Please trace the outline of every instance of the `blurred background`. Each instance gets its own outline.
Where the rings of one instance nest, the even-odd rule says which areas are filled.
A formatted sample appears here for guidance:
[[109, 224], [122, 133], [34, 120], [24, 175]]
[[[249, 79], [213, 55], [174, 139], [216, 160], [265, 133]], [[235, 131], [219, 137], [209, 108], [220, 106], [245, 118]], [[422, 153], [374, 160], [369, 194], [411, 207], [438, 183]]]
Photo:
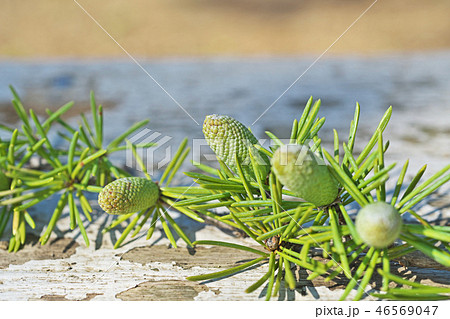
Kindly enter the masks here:
[[[139, 57], [221, 56], [225, 55], [242, 56], [320, 54], [374, 1], [356, 0], [180, 0], [77, 0], [80, 4], [120, 43], [131, 53]], [[0, 15], [0, 54], [5, 57], [53, 58], [58, 57], [123, 57], [123, 52], [88, 16], [73, 0], [23, 0], [19, 1], [2, 0]], [[446, 0], [423, 1], [419, 0], [379, 0], [342, 40], [333, 47], [332, 53], [347, 54], [364, 53], [375, 54], [398, 51], [446, 49], [450, 46], [450, 2]]]
[[204, 116], [211, 113], [229, 114], [252, 128], [257, 137], [265, 138], [264, 131], [270, 130], [281, 137], [287, 137], [293, 119], [301, 114], [304, 104], [311, 95], [322, 100], [321, 116], [328, 117], [322, 134], [324, 143], [331, 143], [333, 127], [345, 137], [357, 101], [362, 105], [360, 146], [370, 135], [385, 111], [392, 104], [394, 108], [392, 122], [387, 132], [393, 143], [391, 159], [400, 161], [413, 156], [418, 167], [429, 161], [441, 164], [450, 160], [450, 0], [419, 1], [391, 0], [370, 1], [360, 0], [131, 0], [1, 0], [0, 9], [0, 122], [12, 124], [17, 120], [12, 111], [9, 84], [14, 85], [27, 106], [36, 109], [43, 116], [46, 108], [55, 109], [70, 100], [77, 102], [69, 115], [74, 123], [79, 121], [78, 113], [89, 111], [89, 92], [94, 89], [98, 102], [105, 106], [106, 139], [112, 139], [133, 123], [144, 118], [150, 118], [148, 129], [173, 138], [170, 143], [177, 144], [183, 137], [200, 138]]

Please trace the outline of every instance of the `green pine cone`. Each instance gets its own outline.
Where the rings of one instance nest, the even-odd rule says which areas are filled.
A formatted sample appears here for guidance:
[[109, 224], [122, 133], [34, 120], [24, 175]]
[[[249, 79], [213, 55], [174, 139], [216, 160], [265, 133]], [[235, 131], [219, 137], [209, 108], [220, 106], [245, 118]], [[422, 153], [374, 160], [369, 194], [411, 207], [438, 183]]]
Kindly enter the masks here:
[[272, 169], [279, 180], [289, 189], [295, 193], [301, 198], [308, 202], [312, 203], [317, 206], [325, 206], [334, 202], [337, 198], [339, 189], [337, 182], [330, 172], [323, 160], [310, 150], [307, 146], [292, 144], [280, 146], [273, 155], [272, 162]]
[[256, 137], [241, 123], [230, 116], [213, 114], [206, 116], [203, 126], [203, 133], [208, 144], [218, 157], [237, 174], [236, 162], [234, 158], [236, 154], [243, 171], [245, 177], [250, 179], [255, 180], [255, 176], [249, 154], [249, 146], [252, 150], [252, 155], [254, 155], [257, 163], [261, 165], [263, 178], [267, 177], [270, 167], [268, 156], [256, 149], [253, 145], [258, 144]]
[[137, 212], [155, 205], [159, 197], [159, 189], [157, 184], [150, 180], [138, 177], [128, 177], [124, 178], [118, 179], [106, 185], [100, 193], [98, 199], [99, 204], [104, 211], [110, 214], [120, 215]]
[[396, 240], [400, 234], [403, 222], [397, 209], [388, 203], [382, 202], [374, 202], [376, 203], [371, 203], [361, 208], [357, 215], [355, 224], [358, 234], [365, 243], [376, 248], [383, 248], [388, 246]]

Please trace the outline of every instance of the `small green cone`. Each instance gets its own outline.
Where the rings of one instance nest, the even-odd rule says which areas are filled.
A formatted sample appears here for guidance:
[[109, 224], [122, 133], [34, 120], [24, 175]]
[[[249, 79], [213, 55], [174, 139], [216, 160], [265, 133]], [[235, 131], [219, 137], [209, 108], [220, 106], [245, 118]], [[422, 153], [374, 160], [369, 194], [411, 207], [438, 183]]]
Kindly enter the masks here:
[[375, 202], [367, 205], [360, 209], [356, 218], [355, 224], [358, 234], [365, 243], [376, 248], [383, 248], [388, 246], [396, 240], [400, 234], [403, 222], [397, 209], [388, 203], [382, 202]]
[[159, 189], [157, 184], [150, 180], [138, 177], [126, 177], [114, 181], [105, 186], [99, 195], [98, 202], [102, 209], [109, 214], [119, 215], [137, 212], [155, 205], [159, 197]]
[[295, 193], [301, 198], [317, 206], [325, 206], [334, 202], [337, 198], [339, 189], [337, 182], [330, 172], [323, 160], [310, 150], [307, 146], [294, 144], [287, 144], [279, 147], [275, 152], [272, 159], [272, 169], [279, 180], [289, 189]]
[[262, 169], [262, 174], [261, 178], [265, 180], [270, 168], [269, 159], [265, 154], [256, 149], [253, 145], [259, 144], [255, 136], [241, 123], [230, 116], [213, 114], [206, 116], [203, 126], [203, 133], [208, 144], [218, 157], [234, 171], [237, 173], [235, 158], [235, 153], [240, 163], [245, 177], [255, 180], [255, 175], [252, 166], [249, 154], [249, 147], [251, 148], [252, 154]]

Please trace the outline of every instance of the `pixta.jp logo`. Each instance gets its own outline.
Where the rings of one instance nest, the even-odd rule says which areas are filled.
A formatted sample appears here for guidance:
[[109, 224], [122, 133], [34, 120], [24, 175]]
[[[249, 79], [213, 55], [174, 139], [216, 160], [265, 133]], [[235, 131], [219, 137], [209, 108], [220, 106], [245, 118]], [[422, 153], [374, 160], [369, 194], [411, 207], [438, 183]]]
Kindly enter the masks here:
[[[136, 146], [136, 154], [142, 159], [143, 163], [147, 169], [147, 171], [151, 176], [155, 170], [159, 170], [171, 161], [171, 145], [168, 143], [173, 137], [163, 135], [161, 133], [144, 128], [129, 139], [130, 142]], [[136, 159], [131, 148], [127, 146], [126, 155], [126, 166], [137, 170], [142, 171], [141, 167], [137, 164]], [[151, 147], [141, 147], [153, 143], [155, 144]]]

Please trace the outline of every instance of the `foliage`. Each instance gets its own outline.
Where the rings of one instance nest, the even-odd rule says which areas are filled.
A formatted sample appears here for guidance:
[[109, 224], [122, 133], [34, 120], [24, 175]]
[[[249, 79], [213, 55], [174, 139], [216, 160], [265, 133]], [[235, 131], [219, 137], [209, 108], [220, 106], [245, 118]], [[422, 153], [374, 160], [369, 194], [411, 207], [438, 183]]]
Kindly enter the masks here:
[[[268, 271], [245, 291], [251, 292], [266, 284], [266, 301], [278, 294], [283, 282], [290, 289], [295, 289], [297, 284], [291, 266], [298, 266], [308, 271], [307, 281], [322, 276], [327, 282], [338, 276], [346, 276], [349, 281], [340, 300], [346, 299], [351, 291], [356, 287], [356, 301], [368, 294], [365, 290], [375, 274], [382, 277], [382, 293], [371, 294], [377, 298], [397, 300], [437, 300], [449, 298], [450, 289], [434, 287], [412, 282], [393, 274], [390, 269], [392, 261], [410, 252], [418, 250], [446, 267], [450, 267], [449, 243], [450, 239], [450, 227], [431, 225], [415, 212], [414, 208], [450, 179], [450, 164], [425, 181], [421, 182], [426, 166], [420, 169], [408, 185], [404, 182], [409, 162], [404, 162], [391, 197], [387, 194], [386, 183], [395, 164], [386, 165], [384, 158], [390, 143], [384, 141], [383, 135], [392, 114], [392, 106], [386, 111], [369, 141], [362, 147], [355, 148], [360, 111], [358, 103], [347, 136], [343, 142], [334, 129], [332, 152], [323, 148], [319, 134], [326, 118], [319, 118], [320, 102], [309, 98], [301, 117], [293, 121], [290, 137], [286, 144], [307, 145], [309, 152], [322, 161], [339, 184], [338, 197], [331, 203], [321, 207], [306, 201], [282, 184], [274, 170], [268, 170], [267, 161], [257, 161], [261, 154], [271, 160], [276, 150], [286, 143], [271, 132], [266, 132], [273, 144], [267, 149], [256, 143], [246, 144], [249, 160], [232, 153], [227, 154], [228, 165], [218, 156], [219, 169], [200, 163], [194, 163], [203, 173], [185, 172], [198, 186], [171, 186], [171, 182], [190, 151], [185, 138], [158, 182], [159, 198], [153, 205], [138, 212], [120, 215], [102, 231], [107, 232], [128, 221], [114, 247], [120, 246], [128, 236], [135, 237], [150, 220], [146, 239], [151, 238], [158, 220], [173, 247], [177, 247], [172, 231], [176, 232], [188, 246], [203, 245], [216, 245], [255, 253], [254, 259], [229, 269], [187, 278], [195, 281], [222, 278], [268, 262]], [[47, 242], [65, 207], [69, 208], [71, 230], [78, 227], [87, 245], [86, 220], [90, 223], [92, 210], [87, 194], [100, 192], [103, 186], [116, 179], [132, 175], [112, 163], [109, 156], [114, 152], [130, 150], [146, 178], [152, 179], [136, 149], [152, 147], [153, 143], [133, 144], [126, 138], [148, 123], [147, 119], [136, 124], [105, 146], [103, 139], [103, 111], [91, 92], [91, 124], [85, 115], [81, 113], [81, 124], [75, 128], [61, 118], [73, 105], [72, 101], [53, 112], [47, 110], [47, 117], [42, 120], [30, 109], [27, 113], [16, 91], [11, 87], [14, 98], [12, 104], [21, 121], [18, 130], [2, 124], [0, 128], [9, 134], [9, 139], [0, 140], [0, 235], [11, 224], [10, 251], [17, 251], [26, 240], [26, 227], [35, 228], [35, 222], [27, 210], [53, 196], [59, 199], [47, 227], [40, 238], [42, 245]], [[380, 248], [371, 247], [363, 242], [349, 213], [349, 207], [362, 207], [375, 202], [384, 202], [393, 206], [400, 215], [408, 213], [415, 218], [415, 222], [404, 223], [396, 244]], [[171, 207], [197, 222], [204, 222], [204, 218], [210, 218], [245, 232], [262, 249], [212, 240], [203, 240], [192, 242], [169, 214]], [[65, 140], [65, 145], [55, 147], [49, 138], [57, 125], [63, 130], [56, 133]], [[241, 127], [240, 122], [226, 118], [244, 132], [243, 136], [254, 136]], [[317, 251], [321, 252], [322, 260], [315, 258]], [[32, 164], [37, 157], [39, 166]], [[244, 145], [233, 141], [230, 145]]]
[[[266, 301], [278, 293], [283, 276], [288, 288], [294, 289], [296, 285], [291, 269], [291, 262], [309, 271], [308, 281], [322, 275], [328, 281], [342, 274], [350, 280], [341, 298], [345, 299], [353, 288], [357, 287], [356, 300], [361, 299], [377, 267], [383, 268], [379, 273], [383, 278], [383, 289], [387, 294], [375, 294], [379, 298], [401, 299], [414, 294], [409, 290], [392, 290], [388, 284], [397, 280], [390, 272], [390, 261], [414, 250], [418, 250], [445, 266], [450, 266], [449, 242], [450, 227], [430, 225], [413, 210], [415, 206], [442, 185], [450, 180], [450, 164], [421, 184], [419, 182], [424, 172], [424, 168], [418, 172], [401, 196], [408, 162], [403, 166], [392, 197], [388, 200], [386, 194], [386, 182], [395, 164], [385, 165], [384, 157], [390, 142], [384, 143], [382, 135], [391, 116], [392, 108], [387, 110], [371, 138], [357, 157], [354, 153], [357, 127], [359, 122], [360, 107], [357, 103], [348, 138], [342, 143], [343, 157], [340, 152], [341, 142], [336, 131], [334, 131], [334, 148], [331, 154], [321, 146], [321, 139], [317, 135], [325, 119], [317, 117], [321, 100], [314, 102], [310, 98], [301, 117], [293, 122], [289, 144], [304, 144], [310, 139], [310, 150], [326, 160], [333, 175], [339, 181], [341, 189], [337, 200], [325, 207], [319, 207], [297, 198], [296, 194], [284, 188], [272, 171], [266, 179], [249, 180], [239, 169], [239, 174], [235, 174], [219, 159], [220, 169], [216, 170], [199, 164], [206, 174], [188, 173], [203, 189], [211, 191], [209, 195], [201, 195], [194, 199], [187, 199], [177, 202], [174, 206], [199, 212], [242, 230], [268, 252], [251, 249], [257, 255], [254, 260], [230, 269], [211, 274], [189, 277], [190, 280], [203, 280], [228, 276], [256, 264], [269, 263], [268, 272], [258, 281], [247, 289], [249, 293], [267, 282]], [[400, 237], [404, 244], [380, 249], [373, 248], [363, 243], [347, 210], [354, 201], [361, 207], [376, 201], [387, 202], [398, 210], [400, 214], [409, 213], [416, 218], [417, 223], [404, 225]], [[271, 132], [266, 132], [273, 142], [271, 149], [260, 149], [270, 157], [283, 142]], [[195, 245], [203, 244], [228, 246], [249, 251], [249, 247], [232, 245], [228, 243], [209, 241], [196, 241]], [[321, 250], [326, 262], [320, 262], [313, 258], [313, 251]], [[433, 293], [448, 292], [448, 290], [420, 286], [429, 289], [429, 297]], [[226, 207], [228, 211], [225, 215], [213, 211], [218, 207]], [[253, 171], [263, 172], [252, 157]], [[436, 299], [449, 297], [446, 295], [435, 295]]]
[[[89, 242], [81, 211], [88, 222], [92, 221], [92, 208], [88, 200], [87, 193], [98, 193], [104, 185], [116, 178], [131, 176], [128, 172], [114, 165], [109, 158], [110, 154], [128, 149], [125, 142], [128, 137], [148, 123], [148, 120], [138, 122], [105, 146], [103, 139], [103, 106], [97, 105], [93, 91], [90, 98], [92, 123], [90, 123], [85, 115], [81, 113], [81, 123], [76, 129], [61, 118], [75, 103], [69, 102], [54, 112], [47, 110], [47, 118], [41, 121], [32, 108], [27, 112], [14, 88], [10, 86], [13, 96], [12, 104], [21, 122], [20, 128], [16, 129], [1, 124], [1, 129], [10, 133], [10, 139], [0, 141], [0, 157], [1, 177], [8, 182], [2, 183], [3, 187], [0, 191], [0, 236], [11, 219], [12, 230], [8, 251], [17, 251], [26, 240], [26, 225], [34, 229], [35, 222], [27, 210], [33, 206], [53, 196], [57, 197], [58, 201], [45, 231], [39, 239], [42, 245], [48, 241], [53, 230], [65, 207], [69, 206], [70, 222], [70, 229], [73, 230], [78, 226], [87, 246]], [[57, 123], [64, 130], [56, 132], [67, 142], [58, 148], [53, 145], [49, 138], [54, 132]], [[131, 145], [135, 149], [152, 147], [153, 143]], [[38, 161], [37, 167], [33, 163], [33, 159]]]

